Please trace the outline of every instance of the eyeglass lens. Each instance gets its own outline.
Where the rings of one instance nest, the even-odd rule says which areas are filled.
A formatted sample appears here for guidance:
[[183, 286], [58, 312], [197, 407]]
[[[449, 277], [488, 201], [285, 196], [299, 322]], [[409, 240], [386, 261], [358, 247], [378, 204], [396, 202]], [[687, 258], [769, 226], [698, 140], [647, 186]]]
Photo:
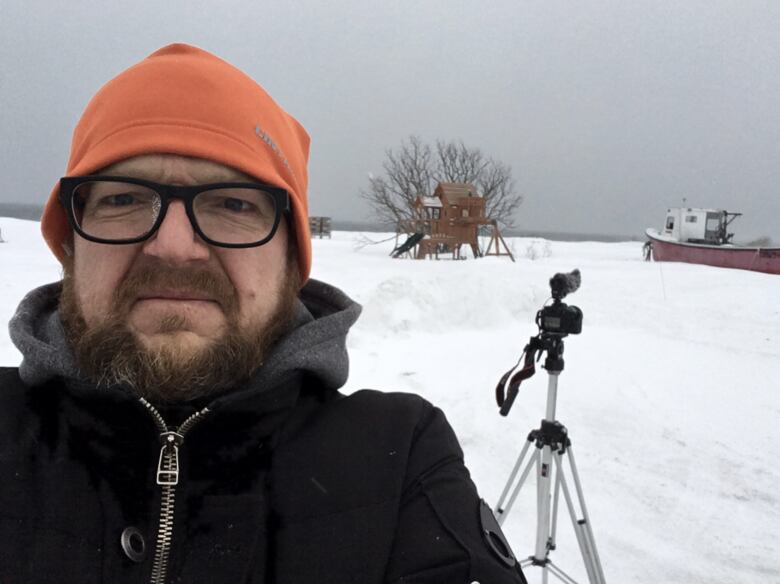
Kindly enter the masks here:
[[[88, 235], [101, 239], [118, 241], [142, 237], [150, 232], [158, 218], [162, 208], [161, 197], [156, 191], [146, 186], [116, 181], [88, 181], [75, 187], [72, 201], [74, 216], [81, 230]], [[275, 200], [269, 193], [257, 188], [235, 187], [202, 191], [193, 199], [193, 210], [198, 226], [206, 237], [218, 243], [235, 244], [246, 244], [261, 241], [269, 235], [274, 226], [275, 214]]]

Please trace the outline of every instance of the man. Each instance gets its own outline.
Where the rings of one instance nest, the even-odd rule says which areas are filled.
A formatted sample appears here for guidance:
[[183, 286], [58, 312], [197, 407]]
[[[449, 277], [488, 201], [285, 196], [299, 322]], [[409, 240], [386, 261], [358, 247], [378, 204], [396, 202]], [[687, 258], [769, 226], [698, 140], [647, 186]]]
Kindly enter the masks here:
[[35, 289], [24, 299], [10, 325], [12, 339], [24, 356], [21, 366], [0, 372], [0, 582], [97, 582], [400, 583], [518, 583], [526, 581], [487, 507], [481, 502], [465, 468], [458, 443], [440, 411], [416, 396], [362, 391], [345, 398], [338, 390], [347, 378], [346, 335], [361, 308], [336, 288], [309, 278], [311, 255], [306, 204], [308, 137], [302, 127], [247, 76], [213, 55], [184, 44], [163, 48], [109, 82], [93, 97], [75, 131], [66, 177], [56, 184], [42, 217], [43, 236], [63, 265], [63, 282]]

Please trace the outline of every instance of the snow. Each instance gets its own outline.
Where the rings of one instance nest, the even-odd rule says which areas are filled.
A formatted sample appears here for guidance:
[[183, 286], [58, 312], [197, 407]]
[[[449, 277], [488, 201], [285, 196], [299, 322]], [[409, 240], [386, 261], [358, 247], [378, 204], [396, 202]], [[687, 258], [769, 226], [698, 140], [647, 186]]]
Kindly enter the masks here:
[[[363, 246], [364, 239], [383, 240], [387, 235], [336, 232], [332, 239], [315, 240], [313, 276], [341, 287], [365, 307], [348, 340], [352, 373], [346, 392], [366, 387], [419, 393], [443, 409], [461, 441], [467, 463], [483, 497], [494, 506], [530, 429], [536, 428], [544, 414], [547, 383], [545, 370], [523, 383], [511, 414], [499, 417], [493, 395], [498, 378], [516, 362], [529, 337], [536, 333], [534, 314], [549, 297], [548, 279], [558, 271], [582, 270], [582, 288], [565, 300], [584, 311], [583, 334], [566, 338], [565, 369], [559, 380], [558, 417], [569, 429], [602, 564], [609, 584], [673, 582], [718, 584], [780, 582], [780, 456], [777, 449], [780, 412], [780, 276], [692, 265], [642, 262], [641, 243], [553, 242], [527, 238], [507, 238], [518, 262], [505, 257], [458, 261], [417, 261], [388, 258], [394, 242]], [[40, 237], [37, 223], [0, 218], [0, 261], [8, 277], [0, 285], [0, 317], [7, 322], [22, 296], [34, 286], [58, 279], [61, 270]], [[533, 553], [536, 519], [534, 482], [528, 482], [503, 527], [518, 557]], [[570, 520], [562, 506], [553, 561], [583, 584], [587, 581]], [[21, 357], [4, 332], [0, 339], [0, 365], [16, 365]], [[527, 568], [530, 583], [541, 581], [539, 568]]]

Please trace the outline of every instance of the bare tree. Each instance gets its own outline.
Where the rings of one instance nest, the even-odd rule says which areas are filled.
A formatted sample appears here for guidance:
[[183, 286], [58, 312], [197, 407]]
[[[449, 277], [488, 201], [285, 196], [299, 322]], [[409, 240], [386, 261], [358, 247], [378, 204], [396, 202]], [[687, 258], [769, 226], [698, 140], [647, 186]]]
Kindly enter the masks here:
[[385, 172], [384, 176], [369, 176], [369, 188], [360, 194], [371, 203], [378, 219], [383, 222], [394, 223], [413, 217], [413, 204], [419, 194], [430, 194], [433, 179], [431, 175], [432, 157], [431, 148], [413, 136], [407, 142], [403, 143], [398, 151], [387, 150], [383, 167]]
[[468, 147], [461, 141], [437, 141], [434, 148], [423, 142], [417, 136], [412, 136], [396, 151], [388, 149], [383, 166], [384, 176], [369, 176], [369, 187], [360, 194], [370, 203], [377, 219], [387, 223], [396, 223], [402, 220], [413, 218], [413, 205], [418, 196], [431, 196], [438, 182], [460, 182], [473, 184], [486, 201], [486, 213], [488, 218], [497, 220], [505, 226], [512, 226], [515, 219], [514, 215], [522, 201], [522, 195], [516, 192], [510, 167], [483, 154], [479, 148]]

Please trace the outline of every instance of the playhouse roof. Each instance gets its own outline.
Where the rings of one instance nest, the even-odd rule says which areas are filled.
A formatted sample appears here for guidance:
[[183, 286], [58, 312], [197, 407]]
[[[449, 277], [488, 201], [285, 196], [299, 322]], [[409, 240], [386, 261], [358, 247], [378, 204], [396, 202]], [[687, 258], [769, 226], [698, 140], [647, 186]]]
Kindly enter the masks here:
[[420, 196], [419, 199], [422, 205], [426, 207], [434, 207], [439, 208], [443, 207], [441, 199], [436, 197]]
[[474, 185], [469, 183], [452, 183], [440, 182], [435, 190], [434, 195], [438, 197], [446, 196], [448, 200], [453, 200], [466, 197], [480, 197], [479, 193]]

